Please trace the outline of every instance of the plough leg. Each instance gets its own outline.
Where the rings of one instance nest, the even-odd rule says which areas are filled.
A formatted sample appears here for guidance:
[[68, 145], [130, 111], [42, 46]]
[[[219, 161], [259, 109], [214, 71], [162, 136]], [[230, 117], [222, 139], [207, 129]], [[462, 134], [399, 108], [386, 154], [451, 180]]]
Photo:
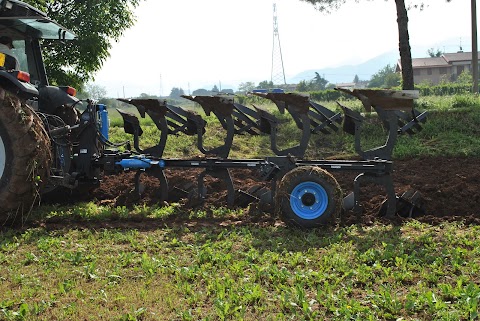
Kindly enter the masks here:
[[206, 194], [206, 188], [204, 182], [205, 176], [209, 175], [210, 176], [217, 178], [221, 180], [226, 184], [227, 190], [227, 204], [230, 208], [234, 205], [235, 197], [235, 189], [228, 169], [206, 169], [198, 176], [198, 196], [201, 201], [205, 200]]

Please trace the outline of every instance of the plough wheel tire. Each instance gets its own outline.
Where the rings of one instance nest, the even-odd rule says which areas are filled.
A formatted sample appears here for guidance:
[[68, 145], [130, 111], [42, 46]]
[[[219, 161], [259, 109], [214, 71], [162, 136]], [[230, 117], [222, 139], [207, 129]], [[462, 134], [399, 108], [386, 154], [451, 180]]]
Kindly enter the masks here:
[[312, 166], [296, 167], [286, 174], [280, 182], [277, 190], [276, 201], [276, 211], [285, 223], [289, 225], [293, 225], [304, 228], [313, 228], [329, 224], [335, 221], [340, 216], [342, 197], [342, 192], [338, 183], [330, 173], [319, 167]]
[[39, 202], [39, 190], [47, 180], [50, 171], [51, 157], [50, 142], [41, 120], [34, 111], [15, 95], [0, 87], [0, 224], [24, 222], [33, 205]]

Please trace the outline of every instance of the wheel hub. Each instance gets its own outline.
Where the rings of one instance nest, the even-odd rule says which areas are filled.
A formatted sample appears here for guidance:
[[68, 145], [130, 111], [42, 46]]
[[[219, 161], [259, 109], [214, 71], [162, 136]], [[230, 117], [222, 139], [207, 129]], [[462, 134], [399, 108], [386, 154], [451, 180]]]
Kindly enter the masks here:
[[306, 206], [311, 206], [315, 204], [316, 202], [316, 200], [315, 195], [309, 192], [306, 192], [301, 198], [302, 204]]
[[299, 184], [292, 190], [290, 197], [290, 205], [295, 214], [302, 218], [302, 219], [311, 220], [315, 219], [323, 215], [328, 206], [328, 198], [327, 193], [323, 186], [315, 182], [307, 181]]
[[2, 178], [5, 170], [6, 162], [6, 150], [5, 145], [1, 136], [0, 137], [0, 179]]

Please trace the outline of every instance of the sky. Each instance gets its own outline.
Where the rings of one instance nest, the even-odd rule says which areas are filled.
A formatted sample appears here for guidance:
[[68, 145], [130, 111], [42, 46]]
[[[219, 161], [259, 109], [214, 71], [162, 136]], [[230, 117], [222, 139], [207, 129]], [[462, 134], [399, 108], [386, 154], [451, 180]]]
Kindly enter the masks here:
[[[144, 93], [154, 95], [168, 95], [173, 87], [181, 88], [188, 94], [199, 88], [210, 90], [216, 85], [220, 89], [230, 88], [236, 90], [241, 82], [258, 82], [271, 79], [273, 37], [273, 3], [276, 2], [278, 30], [285, 72], [287, 79], [305, 70], [359, 64], [384, 53], [398, 49], [398, 31], [394, 0], [377, 0], [356, 2], [349, 0], [340, 9], [327, 14], [316, 11], [312, 5], [298, 0], [185, 0], [143, 0], [135, 10], [137, 23], [125, 32], [118, 42], [113, 43], [109, 58], [105, 61], [101, 70], [96, 73], [94, 83], [105, 88], [109, 97], [134, 97]], [[453, 0], [449, 4], [444, 0], [425, 0], [428, 5], [423, 11], [412, 9], [408, 12], [411, 49], [435, 47], [445, 52], [457, 52], [462, 45], [463, 51], [471, 51], [471, 23], [470, 0]]]

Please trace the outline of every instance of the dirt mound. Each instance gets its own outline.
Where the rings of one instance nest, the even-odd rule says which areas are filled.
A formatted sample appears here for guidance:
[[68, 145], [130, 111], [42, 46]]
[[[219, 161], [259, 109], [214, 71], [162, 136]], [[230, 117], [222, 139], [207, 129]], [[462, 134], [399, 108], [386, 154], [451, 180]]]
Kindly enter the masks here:
[[432, 223], [447, 220], [463, 219], [468, 223], [480, 223], [480, 213], [477, 207], [480, 203], [480, 159], [476, 158], [419, 158], [396, 162], [396, 169], [394, 175], [394, 180], [397, 188], [402, 191], [410, 187], [419, 190], [426, 200], [426, 215], [420, 220]]
[[[421, 192], [426, 202], [426, 214], [420, 217], [414, 217], [420, 221], [435, 224], [445, 221], [462, 220], [468, 223], [480, 223], [480, 214], [476, 206], [480, 203], [480, 160], [475, 158], [466, 158], [437, 157], [433, 158], [417, 158], [394, 161], [394, 171], [393, 175], [396, 192], [400, 194], [412, 188]], [[100, 187], [91, 192], [90, 198], [99, 204], [106, 204], [114, 206], [125, 206], [129, 207], [135, 204], [142, 204], [151, 205], [159, 203], [160, 197], [160, 185], [157, 178], [144, 174], [140, 178], [144, 188], [141, 200], [134, 191], [134, 173], [125, 173], [117, 176], [106, 177]], [[185, 208], [226, 206], [227, 200], [226, 184], [221, 180], [208, 176], [204, 179], [207, 190], [206, 198], [202, 206], [193, 200], [199, 170], [177, 169], [166, 170], [166, 174], [170, 187], [169, 196], [182, 204]], [[352, 212], [344, 213], [342, 217], [343, 224], [361, 223], [367, 224], [380, 219], [377, 214], [386, 194], [383, 187], [378, 185], [366, 185], [362, 187], [361, 202], [363, 213], [358, 217]], [[247, 191], [255, 185], [269, 186], [267, 182], [258, 182], [256, 170], [235, 169], [230, 171], [236, 189]], [[345, 193], [350, 192], [353, 188], [354, 173], [333, 173]], [[266, 209], [267, 213], [273, 210]]]

